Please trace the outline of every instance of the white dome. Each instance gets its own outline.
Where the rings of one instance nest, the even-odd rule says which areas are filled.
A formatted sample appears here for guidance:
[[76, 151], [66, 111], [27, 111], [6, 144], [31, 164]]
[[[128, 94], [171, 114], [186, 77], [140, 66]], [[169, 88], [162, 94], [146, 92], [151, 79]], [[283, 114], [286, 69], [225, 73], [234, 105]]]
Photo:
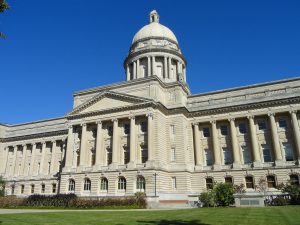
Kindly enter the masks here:
[[157, 22], [151, 22], [151, 23], [145, 26], [138, 31], [135, 35], [132, 42], [133, 43], [137, 42], [143, 39], [151, 37], [166, 38], [171, 40], [178, 44], [177, 38], [171, 30], [163, 25]]

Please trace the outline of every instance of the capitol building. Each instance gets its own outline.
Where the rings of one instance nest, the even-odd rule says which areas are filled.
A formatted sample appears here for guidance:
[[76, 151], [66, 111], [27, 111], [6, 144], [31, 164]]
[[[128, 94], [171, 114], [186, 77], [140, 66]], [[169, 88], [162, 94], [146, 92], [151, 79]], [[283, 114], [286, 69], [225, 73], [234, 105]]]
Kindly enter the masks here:
[[26, 196], [34, 194], [54, 195], [60, 193], [74, 193], [79, 196], [101, 197], [108, 196], [131, 196], [138, 192], [145, 192], [149, 198], [155, 198], [161, 203], [186, 202], [196, 198], [200, 193], [209, 189], [214, 182], [226, 182], [238, 185], [244, 184], [248, 193], [254, 192], [256, 186], [262, 178], [267, 180], [269, 190], [275, 192], [277, 184], [290, 182], [299, 183], [300, 164], [300, 129], [299, 125], [300, 97], [300, 77], [198, 94], [192, 94], [186, 81], [187, 71], [187, 62], [176, 37], [170, 29], [161, 24], [157, 11], [152, 11], [149, 16], [149, 22], [135, 34], [128, 54], [123, 63], [126, 80], [121, 82], [80, 91], [74, 93], [74, 102], [72, 111], [58, 118], [12, 125], [0, 124], [0, 174], [6, 181], [6, 195]]

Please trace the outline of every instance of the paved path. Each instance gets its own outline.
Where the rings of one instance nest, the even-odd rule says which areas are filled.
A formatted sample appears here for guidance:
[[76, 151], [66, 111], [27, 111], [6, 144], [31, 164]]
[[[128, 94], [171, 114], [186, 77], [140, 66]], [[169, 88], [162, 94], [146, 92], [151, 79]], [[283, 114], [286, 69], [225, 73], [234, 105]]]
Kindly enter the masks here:
[[54, 210], [50, 209], [0, 209], [0, 214], [10, 214], [29, 213], [43, 213], [54, 212], [52, 213], [61, 212], [79, 212], [77, 211], [84, 212], [118, 212], [125, 211], [123, 212], [134, 211], [153, 211], [172, 210], [177, 210], [175, 209], [123, 209], [117, 210], [119, 209], [112, 210], [108, 210], [102, 209], [104, 210], [90, 209], [91, 210], [87, 209], [80, 210], [82, 209], [74, 210], [63, 210], [57, 209], [59, 210], [53, 209]]

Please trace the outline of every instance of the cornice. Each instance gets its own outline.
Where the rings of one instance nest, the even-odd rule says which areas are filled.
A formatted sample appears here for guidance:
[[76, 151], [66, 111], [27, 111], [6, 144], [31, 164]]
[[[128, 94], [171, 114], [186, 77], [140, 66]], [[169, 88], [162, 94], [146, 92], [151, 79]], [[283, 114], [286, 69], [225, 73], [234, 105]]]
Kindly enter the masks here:
[[62, 135], [66, 135], [68, 134], [68, 130], [66, 129], [67, 130], [62, 130], [50, 132], [34, 134], [18, 136], [14, 137], [2, 138], [0, 138], [0, 143], [10, 142], [15, 141], [19, 141], [31, 139], [40, 138], [56, 136]]

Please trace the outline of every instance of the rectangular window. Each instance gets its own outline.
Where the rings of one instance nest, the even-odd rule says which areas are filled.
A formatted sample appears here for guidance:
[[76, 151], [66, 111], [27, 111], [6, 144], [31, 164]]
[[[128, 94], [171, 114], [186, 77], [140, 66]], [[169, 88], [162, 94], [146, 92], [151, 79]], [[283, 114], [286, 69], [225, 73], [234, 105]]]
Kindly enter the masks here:
[[175, 148], [171, 148], [171, 161], [176, 161], [176, 155]]
[[25, 194], [24, 193], [25, 186], [23, 185], [21, 185], [21, 194]]
[[232, 163], [232, 160], [231, 151], [226, 147], [221, 148], [223, 149], [224, 164], [227, 165]]
[[143, 122], [142, 121], [140, 125], [141, 127], [141, 131], [142, 133], [146, 133], [148, 128], [147, 127], [147, 123], [148, 122], [144, 121]]
[[271, 153], [269, 145], [263, 144], [262, 146], [261, 144], [263, 156], [264, 160], [264, 162], [271, 162], [272, 160]]
[[128, 124], [124, 124], [124, 134], [128, 135], [129, 133], [130, 135], [130, 125]]
[[221, 133], [223, 136], [227, 136], [228, 134], [228, 126], [226, 125], [221, 125], [220, 128]]
[[266, 126], [266, 122], [264, 121], [258, 121], [258, 129], [261, 130], [266, 130], [267, 129]]
[[107, 131], [108, 129], [108, 134], [109, 136], [113, 136], [113, 126], [108, 126]]
[[208, 127], [204, 127], [206, 128], [203, 128], [202, 132], [203, 130], [203, 136], [206, 137], [210, 137], [210, 131]]
[[175, 139], [175, 126], [174, 125], [170, 125], [170, 139], [173, 140]]
[[205, 158], [206, 166], [211, 166], [213, 163], [212, 151], [210, 149], [206, 149], [204, 150], [205, 154]]
[[242, 134], [246, 134], [247, 132], [246, 124], [245, 123], [241, 123], [238, 125], [239, 131], [239, 133]]
[[141, 159], [142, 163], [146, 163], [148, 160], [148, 149], [146, 148], [142, 148], [141, 151]]
[[34, 193], [34, 189], [35, 187], [32, 183], [31, 188], [31, 193], [33, 194]]
[[283, 143], [283, 148], [285, 156], [285, 160], [288, 161], [293, 161], [294, 159], [293, 149], [291, 145], [292, 144], [287, 143]]
[[251, 162], [251, 155], [248, 147], [246, 146], [241, 146], [242, 150], [244, 164], [252, 163]]
[[52, 193], [56, 193], [56, 184], [52, 184]]
[[110, 165], [112, 162], [112, 149], [111, 148], [107, 148], [106, 150], [107, 152], [107, 165]]
[[45, 193], [45, 184], [42, 184], [41, 187], [41, 193]]
[[280, 128], [286, 129], [287, 127], [287, 123], [286, 119], [282, 118], [279, 118], [278, 123]]
[[124, 147], [124, 164], [125, 164], [129, 163], [130, 159], [130, 152], [128, 147]]
[[176, 177], [172, 177], [172, 189], [175, 190], [177, 189]]

